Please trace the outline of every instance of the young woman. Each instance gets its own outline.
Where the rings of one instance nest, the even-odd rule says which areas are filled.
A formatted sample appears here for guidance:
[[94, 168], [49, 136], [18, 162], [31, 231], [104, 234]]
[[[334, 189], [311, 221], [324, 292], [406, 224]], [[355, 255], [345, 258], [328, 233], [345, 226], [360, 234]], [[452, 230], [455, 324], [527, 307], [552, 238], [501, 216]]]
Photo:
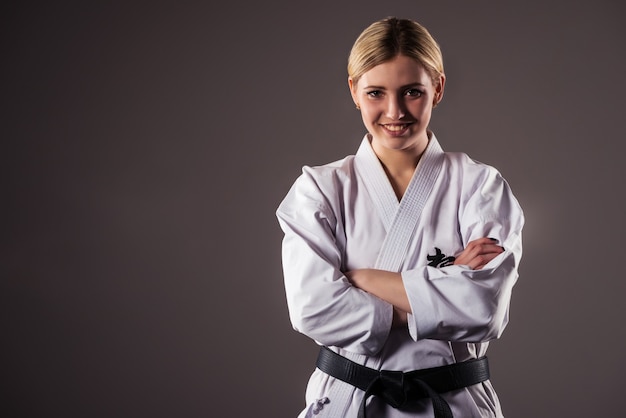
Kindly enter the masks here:
[[461, 153], [445, 153], [428, 127], [432, 111], [442, 99], [445, 83], [442, 57], [438, 44], [424, 27], [411, 20], [388, 18], [371, 24], [357, 39], [350, 54], [348, 68], [350, 93], [368, 131], [355, 154], [323, 166], [305, 167], [276, 212], [283, 234], [283, 261], [285, 285], [291, 321], [295, 329], [315, 340], [322, 348], [306, 392], [307, 405], [299, 417], [502, 417], [501, 407], [489, 379], [486, 351], [489, 341], [500, 336], [507, 323], [510, 299], [522, 252], [521, 235], [524, 219], [520, 206], [498, 171]]

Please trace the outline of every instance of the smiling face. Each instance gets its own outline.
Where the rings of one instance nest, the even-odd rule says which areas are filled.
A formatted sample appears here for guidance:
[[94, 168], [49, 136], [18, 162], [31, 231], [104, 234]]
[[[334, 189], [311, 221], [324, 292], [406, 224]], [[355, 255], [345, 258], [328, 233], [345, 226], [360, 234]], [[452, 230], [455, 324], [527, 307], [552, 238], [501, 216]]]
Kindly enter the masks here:
[[445, 79], [442, 75], [434, 82], [426, 69], [415, 60], [402, 54], [390, 60], [378, 65], [365, 72], [356, 82], [350, 77], [348, 81], [354, 102], [361, 110], [363, 122], [372, 137], [372, 147], [379, 157], [383, 153], [403, 152], [416, 156], [421, 155], [428, 143], [427, 131], [433, 106], [441, 100]]

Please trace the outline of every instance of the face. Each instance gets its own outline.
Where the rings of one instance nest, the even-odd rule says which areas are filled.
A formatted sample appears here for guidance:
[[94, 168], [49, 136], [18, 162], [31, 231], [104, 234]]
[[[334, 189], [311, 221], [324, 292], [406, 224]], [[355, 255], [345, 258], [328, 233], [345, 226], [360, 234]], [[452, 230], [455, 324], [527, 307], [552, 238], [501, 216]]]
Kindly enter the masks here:
[[372, 138], [372, 146], [377, 154], [399, 151], [419, 155], [424, 151], [428, 142], [427, 131], [433, 106], [441, 100], [445, 79], [442, 75], [438, 83], [434, 83], [424, 67], [411, 58], [400, 55], [392, 60], [376, 66], [363, 74], [356, 84], [349, 77], [349, 84], [353, 99], [361, 111], [364, 124]]

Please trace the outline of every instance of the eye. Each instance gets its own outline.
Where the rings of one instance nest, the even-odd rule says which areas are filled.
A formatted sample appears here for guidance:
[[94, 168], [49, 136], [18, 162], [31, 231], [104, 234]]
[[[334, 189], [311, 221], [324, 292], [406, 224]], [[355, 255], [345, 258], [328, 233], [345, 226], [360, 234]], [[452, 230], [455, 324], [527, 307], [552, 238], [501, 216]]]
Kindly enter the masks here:
[[424, 92], [418, 89], [408, 89], [405, 94], [408, 96], [413, 97], [421, 97], [424, 93]]
[[369, 97], [373, 98], [377, 98], [381, 97], [383, 93], [379, 90], [371, 90], [373, 91], [369, 91], [366, 93]]

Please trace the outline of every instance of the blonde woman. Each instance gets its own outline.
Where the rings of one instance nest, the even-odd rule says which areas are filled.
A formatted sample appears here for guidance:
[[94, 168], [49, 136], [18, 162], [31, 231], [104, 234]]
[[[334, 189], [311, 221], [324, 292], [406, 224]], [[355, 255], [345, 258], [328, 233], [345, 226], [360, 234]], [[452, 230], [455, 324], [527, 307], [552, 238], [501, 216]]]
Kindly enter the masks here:
[[372, 23], [357, 39], [348, 58], [348, 87], [367, 131], [356, 153], [324, 166], [306, 166], [276, 211], [284, 235], [283, 250], [284, 279], [290, 318], [294, 328], [320, 344], [320, 353], [306, 392], [306, 406], [299, 417], [503, 417], [501, 406], [490, 382], [486, 352], [489, 341], [499, 337], [507, 324], [511, 291], [517, 279], [522, 250], [523, 212], [505, 180], [496, 169], [461, 154], [444, 152], [429, 125], [431, 113], [442, 100], [446, 81], [440, 48], [427, 29], [413, 20], [390, 18]]

